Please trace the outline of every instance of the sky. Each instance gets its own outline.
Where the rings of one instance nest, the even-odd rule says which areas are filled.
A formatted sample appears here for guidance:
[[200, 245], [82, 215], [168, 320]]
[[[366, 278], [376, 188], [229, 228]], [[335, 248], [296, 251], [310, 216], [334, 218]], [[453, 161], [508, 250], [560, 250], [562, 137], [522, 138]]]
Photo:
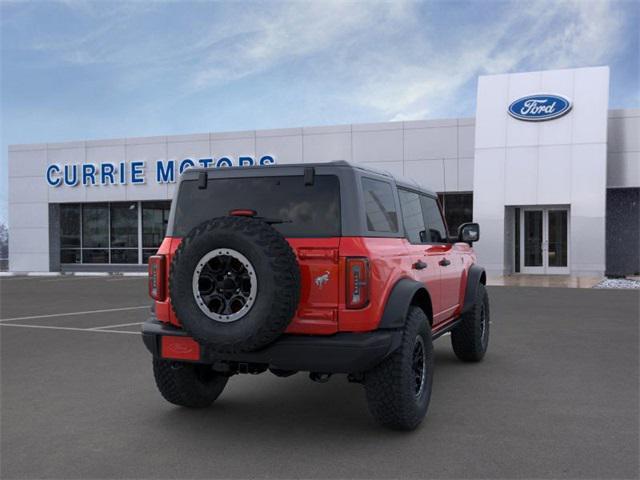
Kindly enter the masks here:
[[511, 1], [361, 2], [331, 1], [189, 2], [145, 1], [125, 2], [65, 0], [61, 1], [28, 1], [0, 0], [1, 56], [1, 101], [0, 222], [7, 219], [7, 147], [12, 144], [305, 126], [475, 116], [477, 75], [603, 65], [611, 67], [610, 108], [636, 108], [640, 107], [639, 54], [640, 1]]

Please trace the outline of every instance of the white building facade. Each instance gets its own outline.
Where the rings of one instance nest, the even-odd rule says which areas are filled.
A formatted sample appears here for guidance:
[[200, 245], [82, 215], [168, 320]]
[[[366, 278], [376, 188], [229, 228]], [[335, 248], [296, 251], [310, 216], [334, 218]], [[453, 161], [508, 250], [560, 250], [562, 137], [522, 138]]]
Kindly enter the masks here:
[[640, 109], [608, 110], [609, 72], [607, 67], [586, 68], [479, 77], [476, 118], [467, 118], [298, 128], [9, 146], [9, 179], [10, 271], [63, 271], [94, 270], [117, 271], [141, 269], [160, 243], [179, 171], [192, 165], [210, 165], [215, 167], [304, 163], [345, 160], [386, 170], [395, 175], [410, 178], [439, 193], [451, 233], [465, 220], [481, 223], [481, 241], [476, 244], [480, 263], [492, 274], [530, 273], [588, 275], [630, 275], [640, 271], [638, 230], [640, 179]]

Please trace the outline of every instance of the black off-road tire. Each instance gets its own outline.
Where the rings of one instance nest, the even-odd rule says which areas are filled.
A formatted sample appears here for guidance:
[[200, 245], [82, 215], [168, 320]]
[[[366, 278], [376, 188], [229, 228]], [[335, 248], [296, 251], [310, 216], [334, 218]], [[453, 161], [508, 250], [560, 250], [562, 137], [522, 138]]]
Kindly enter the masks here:
[[463, 314], [461, 322], [451, 331], [451, 343], [456, 356], [461, 360], [467, 362], [480, 362], [484, 357], [488, 347], [490, 323], [490, 317], [489, 298], [485, 286], [479, 283], [473, 307], [469, 312]]
[[[217, 352], [232, 353], [258, 350], [272, 342], [284, 332], [293, 317], [298, 306], [300, 294], [300, 271], [294, 252], [284, 237], [267, 223], [253, 218], [236, 216], [216, 218], [198, 225], [184, 238], [175, 253], [170, 267], [169, 290], [172, 305], [184, 329], [198, 342], [209, 346]], [[246, 257], [254, 268], [257, 281], [257, 292], [254, 303], [243, 317], [227, 323], [217, 321], [207, 316], [199, 307], [193, 292], [193, 274], [198, 263], [207, 253], [220, 248], [233, 249]]]
[[192, 408], [204, 408], [209, 406], [220, 396], [229, 378], [213, 371], [210, 366], [194, 364], [158, 359], [153, 359], [153, 368], [156, 384], [163, 397], [169, 402], [176, 405]]
[[[401, 346], [380, 364], [365, 374], [365, 390], [370, 412], [377, 422], [389, 428], [400, 430], [413, 430], [420, 424], [427, 412], [431, 395], [433, 376], [434, 358], [430, 324], [427, 317], [422, 309], [411, 306], [405, 324]], [[413, 367], [415, 349], [421, 340], [424, 354], [424, 379], [418, 395], [416, 391], [417, 387], [416, 375]]]

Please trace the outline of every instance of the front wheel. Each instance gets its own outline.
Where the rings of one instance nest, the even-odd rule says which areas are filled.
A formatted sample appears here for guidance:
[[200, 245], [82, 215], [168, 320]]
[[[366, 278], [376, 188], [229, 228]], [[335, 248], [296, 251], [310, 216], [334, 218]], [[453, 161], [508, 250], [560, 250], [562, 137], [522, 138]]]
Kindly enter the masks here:
[[420, 424], [426, 414], [429, 405], [432, 387], [434, 362], [431, 330], [427, 317], [422, 309], [412, 306], [407, 316], [401, 346], [380, 364], [365, 375], [365, 389], [369, 409], [374, 418], [383, 425], [397, 430], [413, 430]]
[[478, 362], [483, 359], [488, 347], [489, 337], [490, 317], [489, 300], [486, 288], [483, 284], [479, 284], [476, 293], [476, 297], [472, 309], [463, 315], [461, 321], [451, 332], [451, 341], [454, 352], [460, 360], [468, 362]]
[[210, 406], [222, 392], [229, 378], [212, 370], [210, 366], [171, 361], [158, 359], [153, 359], [153, 368], [156, 384], [162, 396], [168, 401], [176, 405], [193, 408], [202, 408]]

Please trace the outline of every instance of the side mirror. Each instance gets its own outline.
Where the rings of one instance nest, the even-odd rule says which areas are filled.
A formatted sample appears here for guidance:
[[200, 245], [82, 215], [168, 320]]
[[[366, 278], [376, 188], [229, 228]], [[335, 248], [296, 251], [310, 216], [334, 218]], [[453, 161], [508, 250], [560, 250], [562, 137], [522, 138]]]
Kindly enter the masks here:
[[427, 241], [427, 239], [426, 230], [423, 230], [419, 231], [419, 238], [421, 243], [426, 243]]
[[479, 240], [480, 236], [480, 229], [479, 224], [475, 223], [463, 223], [458, 229], [458, 241], [463, 242], [470, 244]]

